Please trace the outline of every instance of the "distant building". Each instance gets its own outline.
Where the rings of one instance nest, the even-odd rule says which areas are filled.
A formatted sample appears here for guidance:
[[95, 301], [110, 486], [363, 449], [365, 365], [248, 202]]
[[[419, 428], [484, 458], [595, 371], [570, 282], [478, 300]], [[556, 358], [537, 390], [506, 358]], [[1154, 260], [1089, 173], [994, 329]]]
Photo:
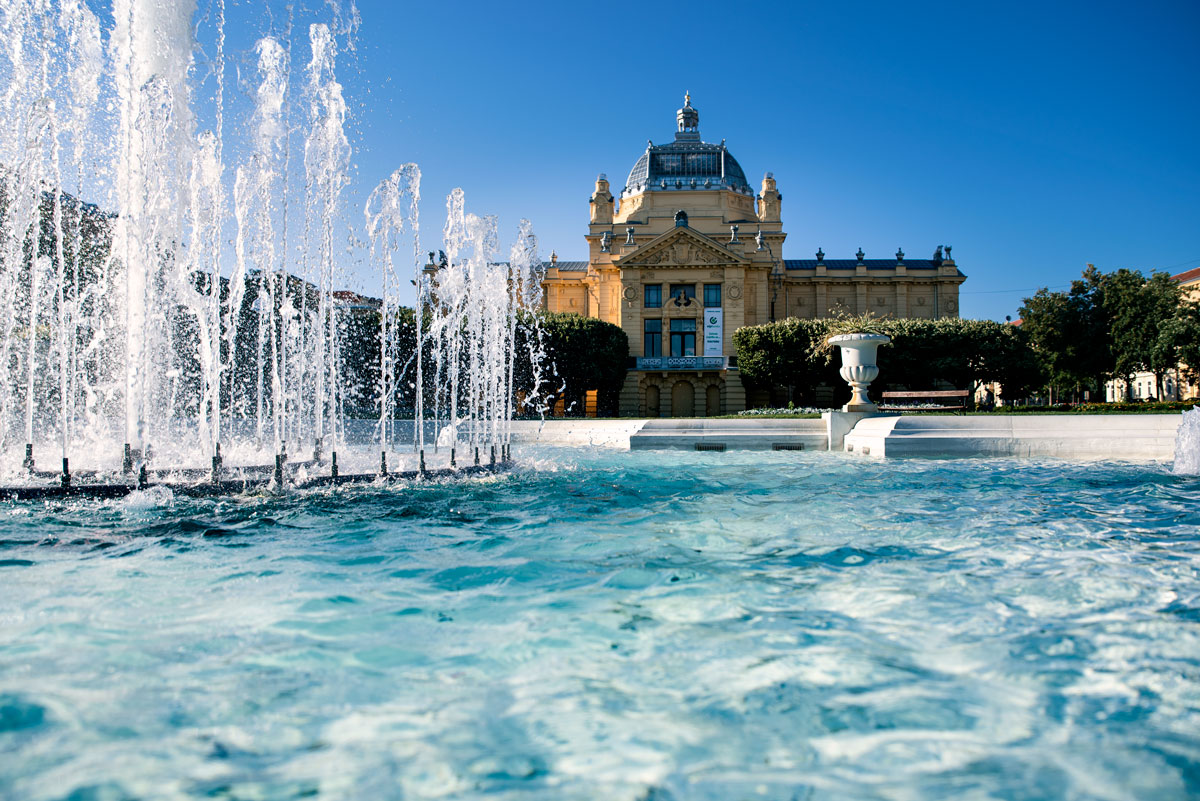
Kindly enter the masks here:
[[1172, 278], [1180, 284], [1185, 296], [1190, 299], [1200, 301], [1200, 268], [1195, 268], [1172, 276]]
[[352, 312], [379, 312], [382, 308], [383, 303], [381, 299], [363, 295], [350, 290], [336, 290], [332, 293], [337, 308]]
[[587, 261], [552, 261], [543, 267], [546, 309], [596, 317], [623, 327], [629, 338], [632, 362], [621, 396], [621, 414], [641, 416], [707, 416], [744, 410], [747, 398], [734, 361], [733, 331], [787, 317], [820, 318], [843, 312], [932, 319], [959, 315], [959, 287], [965, 279], [946, 248], [938, 247], [930, 259], [910, 259], [900, 250], [890, 259], [867, 259], [861, 248], [853, 259], [830, 259], [818, 248], [813, 259], [783, 259], [782, 196], [771, 173], [766, 173], [757, 195], [725, 143], [714, 144], [701, 141], [698, 112], [687, 97], [678, 112], [674, 141], [657, 145], [650, 142], [633, 166], [618, 199], [604, 174], [599, 175], [590, 202]]

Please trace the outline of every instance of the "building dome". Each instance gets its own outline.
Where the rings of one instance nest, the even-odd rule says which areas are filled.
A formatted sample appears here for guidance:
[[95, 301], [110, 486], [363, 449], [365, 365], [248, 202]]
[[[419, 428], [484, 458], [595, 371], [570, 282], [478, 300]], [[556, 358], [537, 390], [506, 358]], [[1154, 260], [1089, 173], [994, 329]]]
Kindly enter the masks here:
[[724, 144], [712, 144], [701, 141], [698, 125], [699, 115], [697, 110], [691, 106], [690, 96], [685, 96], [685, 106], [677, 111], [677, 130], [674, 141], [663, 145], [649, 144], [630, 172], [622, 197], [626, 197], [648, 191], [669, 191], [725, 189], [753, 196], [753, 191], [747, 183], [743, 170]]

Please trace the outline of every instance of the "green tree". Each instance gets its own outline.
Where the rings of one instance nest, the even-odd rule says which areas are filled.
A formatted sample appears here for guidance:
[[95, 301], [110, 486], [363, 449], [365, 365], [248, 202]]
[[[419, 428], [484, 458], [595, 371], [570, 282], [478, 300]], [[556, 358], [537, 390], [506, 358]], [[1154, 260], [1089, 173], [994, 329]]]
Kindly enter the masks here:
[[1070, 392], [1085, 388], [1102, 395], [1103, 385], [1115, 368], [1113, 359], [1110, 315], [1105, 304], [1106, 276], [1090, 265], [1080, 278], [1072, 283], [1068, 292], [1052, 292], [1045, 288], [1025, 300], [1019, 311], [1023, 329], [1040, 360], [1050, 386], [1060, 392]]
[[1165, 341], [1157, 346], [1164, 349], [1172, 349], [1176, 360], [1176, 364], [1180, 365], [1185, 373], [1189, 374], [1193, 381], [1200, 380], [1200, 301], [1192, 300], [1184, 300], [1180, 304], [1174, 317], [1165, 324], [1160, 332], [1160, 338]]
[[[598, 413], [602, 416], [617, 416], [619, 405], [619, 396], [628, 366], [628, 338], [621, 327], [594, 318], [568, 313], [541, 313], [536, 316], [536, 326], [526, 323], [521, 326], [524, 341], [518, 343], [518, 354], [528, 353], [527, 338], [539, 330], [545, 348], [540, 393], [548, 396], [551, 407], [559, 398], [564, 400], [569, 414], [581, 417], [585, 412], [585, 393], [590, 390], [598, 390]], [[517, 388], [531, 390], [532, 374], [524, 368], [516, 381]]]
[[1104, 277], [1103, 284], [1104, 307], [1109, 317], [1115, 375], [1125, 378], [1127, 388], [1134, 374], [1140, 371], [1152, 372], [1155, 376], [1156, 395], [1162, 398], [1165, 373], [1179, 363], [1179, 351], [1170, 332], [1180, 312], [1182, 297], [1179, 285], [1165, 272], [1153, 272], [1148, 280], [1140, 271], [1121, 269]]

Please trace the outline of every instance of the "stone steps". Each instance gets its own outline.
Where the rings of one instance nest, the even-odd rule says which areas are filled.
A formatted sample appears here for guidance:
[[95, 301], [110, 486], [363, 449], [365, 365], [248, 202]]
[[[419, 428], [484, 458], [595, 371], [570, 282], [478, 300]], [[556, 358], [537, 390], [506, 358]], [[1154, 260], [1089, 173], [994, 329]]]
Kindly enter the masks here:
[[1133, 415], [1019, 415], [991, 417], [957, 417], [885, 416], [862, 419], [845, 438], [844, 449], [849, 452], [881, 457], [1015, 457], [1170, 461], [1174, 456], [1175, 435], [1182, 416], [1175, 414]]
[[819, 419], [788, 420], [784, 419], [733, 419], [650, 419], [638, 432], [630, 436], [630, 450], [673, 449], [706, 451], [735, 450], [828, 450], [828, 438], [824, 422]]

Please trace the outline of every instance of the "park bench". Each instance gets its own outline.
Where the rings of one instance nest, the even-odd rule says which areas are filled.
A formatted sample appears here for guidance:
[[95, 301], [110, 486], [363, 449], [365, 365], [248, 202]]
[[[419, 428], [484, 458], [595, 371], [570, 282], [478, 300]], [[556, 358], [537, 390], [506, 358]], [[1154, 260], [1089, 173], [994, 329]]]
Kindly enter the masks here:
[[[935, 391], [893, 391], [880, 393], [883, 400], [879, 405], [880, 410], [921, 412], [930, 411], [965, 411], [971, 393], [967, 390], [937, 390]], [[909, 404], [895, 402], [900, 400], [911, 401]], [[924, 405], [915, 405], [911, 402], [918, 402]]]

